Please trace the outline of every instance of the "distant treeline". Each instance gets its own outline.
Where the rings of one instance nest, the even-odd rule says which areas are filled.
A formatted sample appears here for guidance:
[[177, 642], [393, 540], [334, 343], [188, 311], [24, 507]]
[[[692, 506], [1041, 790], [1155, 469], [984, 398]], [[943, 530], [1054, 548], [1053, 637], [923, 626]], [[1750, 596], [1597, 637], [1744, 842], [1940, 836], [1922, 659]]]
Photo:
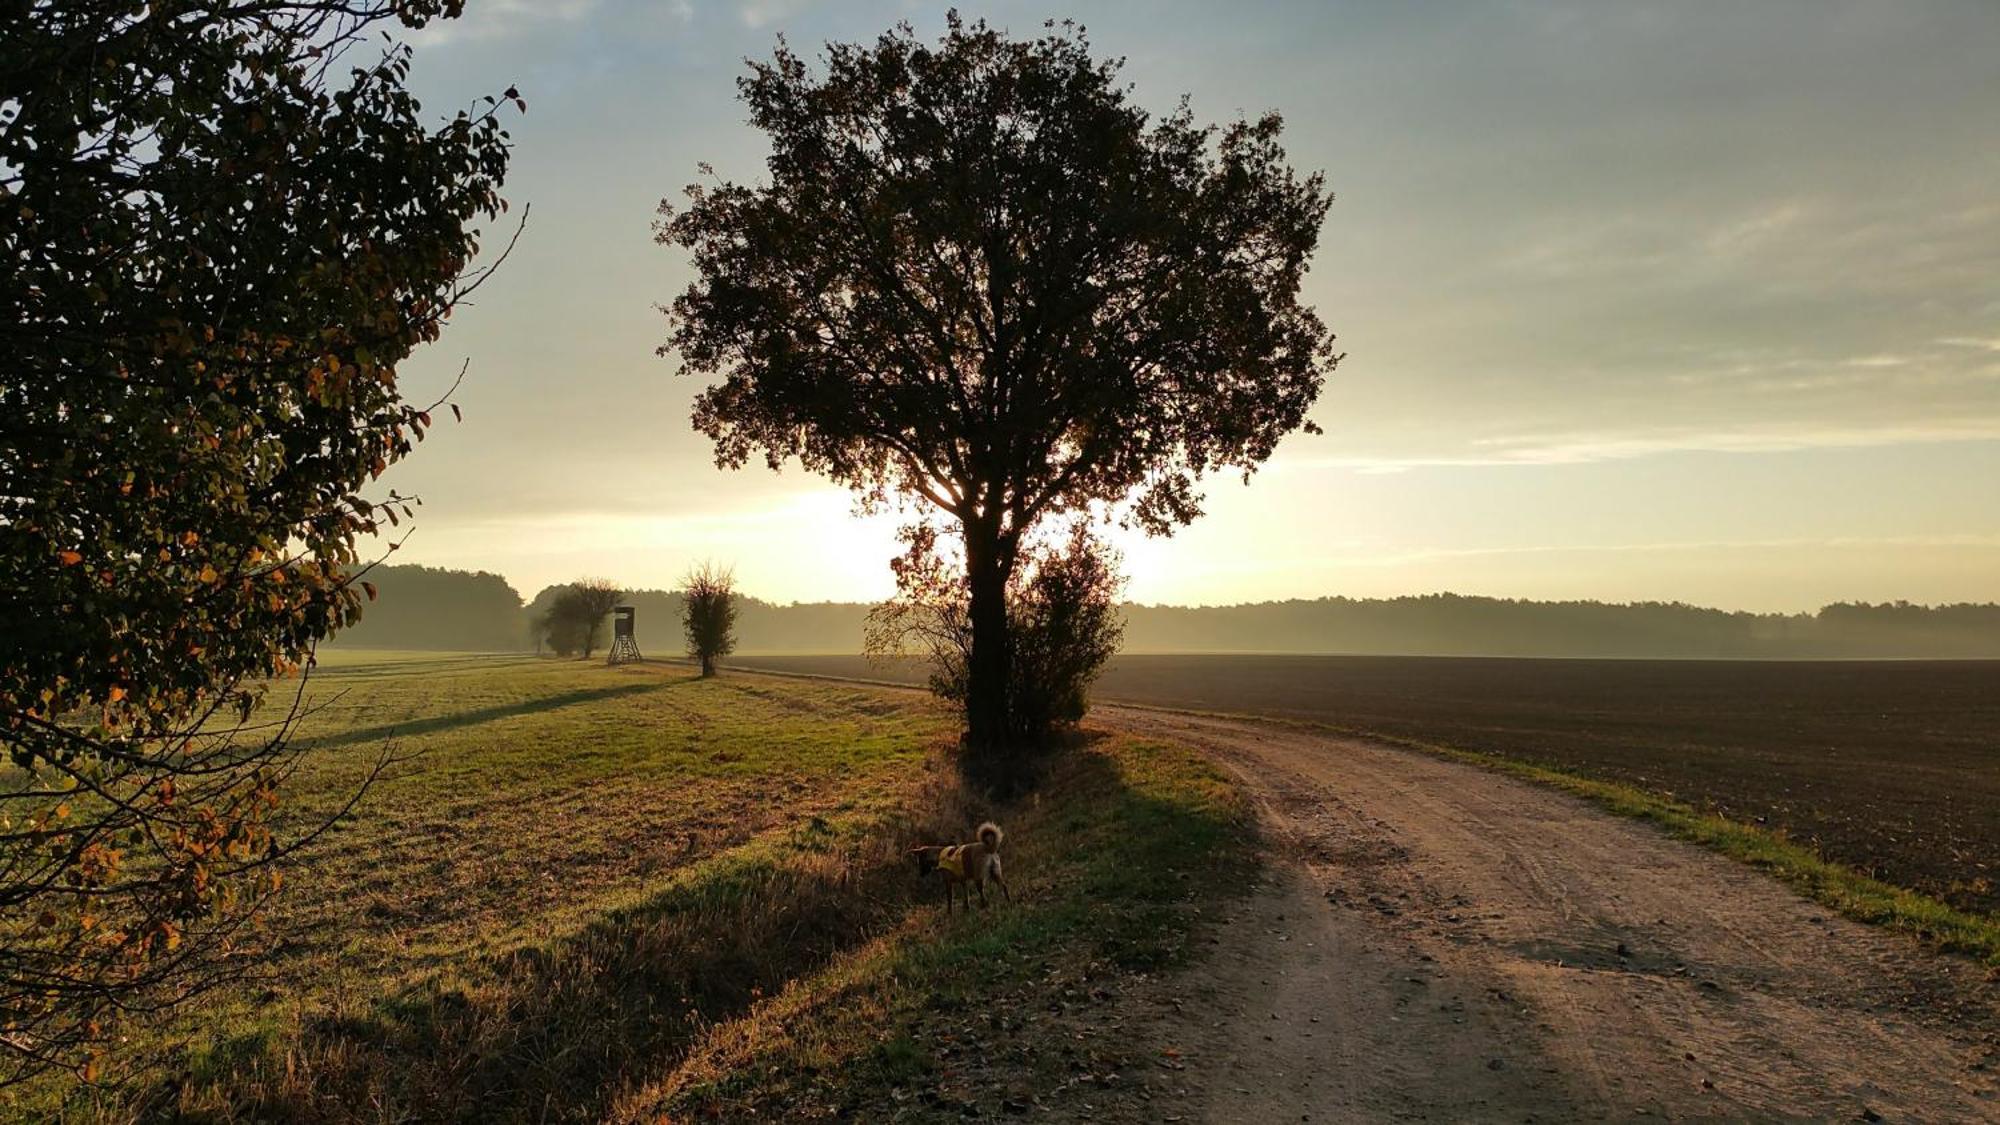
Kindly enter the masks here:
[[[1835, 604], [1808, 615], [1731, 612], [1677, 603], [1547, 602], [1440, 594], [1382, 599], [1323, 598], [1220, 607], [1126, 606], [1126, 652], [1239, 652], [1672, 658], [2000, 658], [2000, 605]], [[379, 593], [359, 625], [341, 634], [340, 643], [355, 647], [469, 650], [531, 650], [531, 621], [546, 608], [557, 587], [544, 589], [528, 604], [497, 574], [385, 565], [368, 574]], [[867, 605], [852, 603], [775, 604], [744, 597], [738, 622], [739, 652], [854, 653], [860, 651]], [[644, 590], [627, 593], [626, 602], [637, 607], [638, 644], [649, 657], [680, 655], [680, 595], [674, 591]]]
[[375, 566], [363, 578], [376, 588], [375, 600], [363, 602], [361, 621], [338, 634], [338, 643], [347, 647], [476, 651], [511, 651], [523, 649], [528, 637], [522, 621], [520, 596], [503, 576], [493, 573], [431, 568], [419, 565]]
[[1669, 658], [2000, 657], [2000, 604], [1966, 604], [1931, 607], [1906, 604], [1830, 604], [1814, 614], [1762, 614], [1726, 611], [1678, 603], [1551, 602], [1439, 594], [1381, 599], [1324, 598], [1220, 607], [1127, 606], [1126, 651], [1179, 651]]

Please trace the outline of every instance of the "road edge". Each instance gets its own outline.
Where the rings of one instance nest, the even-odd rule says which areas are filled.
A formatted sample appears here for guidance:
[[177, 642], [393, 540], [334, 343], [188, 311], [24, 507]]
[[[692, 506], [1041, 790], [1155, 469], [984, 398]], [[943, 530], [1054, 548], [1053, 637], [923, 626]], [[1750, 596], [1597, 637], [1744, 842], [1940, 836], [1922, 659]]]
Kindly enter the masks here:
[[[1104, 698], [1104, 706], [1315, 731], [1368, 740], [1497, 772], [1518, 780], [1565, 792], [1612, 814], [1651, 823], [1673, 837], [1697, 845], [1756, 870], [1852, 920], [1908, 933], [1940, 950], [1966, 955], [2000, 970], [2000, 918], [1963, 911], [1919, 891], [1890, 884], [1825, 856], [1771, 829], [1700, 810], [1637, 787], [1488, 752], [1406, 738], [1382, 732], [1295, 717], [1148, 704]], [[845, 682], [917, 692], [926, 690], [920, 686], [883, 680], [733, 665], [740, 670], [757, 674]]]

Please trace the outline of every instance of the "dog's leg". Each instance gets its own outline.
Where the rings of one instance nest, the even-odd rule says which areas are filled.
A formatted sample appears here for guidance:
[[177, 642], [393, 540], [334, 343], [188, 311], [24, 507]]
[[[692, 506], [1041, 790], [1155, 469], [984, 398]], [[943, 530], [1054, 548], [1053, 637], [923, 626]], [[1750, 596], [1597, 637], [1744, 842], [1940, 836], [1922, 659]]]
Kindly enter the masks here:
[[1011, 903], [1011, 894], [999, 873], [995, 872], [993, 876], [993, 880], [1000, 889], [1007, 902]]
[[980, 902], [982, 909], [988, 908], [989, 904], [984, 888], [985, 879], [977, 882]]

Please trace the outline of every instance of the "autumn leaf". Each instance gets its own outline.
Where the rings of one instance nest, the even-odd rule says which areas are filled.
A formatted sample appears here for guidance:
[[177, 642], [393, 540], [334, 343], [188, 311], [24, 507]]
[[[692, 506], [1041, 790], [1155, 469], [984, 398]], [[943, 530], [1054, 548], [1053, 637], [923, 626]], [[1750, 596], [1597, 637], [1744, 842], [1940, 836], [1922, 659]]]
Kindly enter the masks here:
[[82, 560], [82, 555], [78, 552], [74, 550], [64, 550], [58, 556], [63, 565], [70, 566], [79, 564]]

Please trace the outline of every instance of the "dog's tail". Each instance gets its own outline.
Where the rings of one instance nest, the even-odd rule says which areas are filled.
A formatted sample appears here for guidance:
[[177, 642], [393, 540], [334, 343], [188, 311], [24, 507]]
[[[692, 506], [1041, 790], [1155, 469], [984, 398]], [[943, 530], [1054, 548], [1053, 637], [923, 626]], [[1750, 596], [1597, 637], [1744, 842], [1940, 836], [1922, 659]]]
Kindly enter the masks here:
[[981, 824], [978, 829], [977, 836], [987, 852], [997, 852], [1004, 837], [1002, 829], [995, 823], [989, 821]]

